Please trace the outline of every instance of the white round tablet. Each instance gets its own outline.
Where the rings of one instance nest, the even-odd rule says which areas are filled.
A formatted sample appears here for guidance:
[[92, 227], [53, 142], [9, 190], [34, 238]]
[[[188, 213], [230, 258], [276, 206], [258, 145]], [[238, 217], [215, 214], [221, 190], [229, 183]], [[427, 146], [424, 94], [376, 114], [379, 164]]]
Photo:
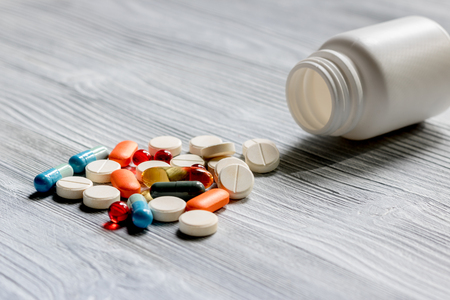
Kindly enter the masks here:
[[230, 195], [230, 199], [241, 199], [247, 197], [251, 192], [253, 188], [254, 182], [254, 176], [250, 169], [242, 165], [237, 164], [233, 164], [225, 167], [221, 170], [218, 176], [219, 179], [217, 183], [219, 187], [226, 190]]
[[247, 141], [243, 143], [242, 148], [242, 154], [245, 156], [248, 149], [251, 146], [258, 143], [268, 143], [273, 144], [276, 148], [276, 144], [270, 140], [266, 139], [258, 138], [254, 138], [256, 139], [247, 140]]
[[167, 163], [163, 161], [153, 160], [151, 161], [147, 161], [140, 164], [136, 167], [136, 176], [139, 181], [142, 181], [142, 173], [147, 169], [153, 167], [170, 167], [170, 164]]
[[215, 171], [215, 179], [216, 183], [218, 180], [218, 176], [223, 168], [229, 165], [236, 164], [242, 165], [243, 166], [249, 169], [249, 167], [245, 162], [240, 159], [233, 157], [228, 157], [221, 160], [216, 164]]
[[220, 156], [232, 156], [235, 152], [235, 147], [234, 143], [230, 142], [224, 142], [226, 143], [221, 143], [209, 146], [202, 149], [201, 152], [202, 157], [206, 159], [209, 159]]
[[93, 186], [93, 182], [86, 178], [78, 176], [71, 176], [69, 177], [65, 177], [57, 181], [56, 186], [56, 192], [58, 196], [67, 199], [79, 199], [83, 198], [83, 191]]
[[91, 208], [98, 209], [107, 209], [113, 203], [120, 200], [120, 191], [116, 188], [111, 186], [105, 185], [97, 185], [99, 186], [94, 186], [87, 189], [83, 192], [83, 204]]
[[179, 221], [179, 228], [181, 232], [187, 235], [192, 236], [200, 237], [207, 236], [213, 234], [217, 231], [218, 224], [218, 220], [217, 216], [213, 213], [208, 211], [202, 210], [193, 210], [184, 213], [180, 216]]
[[180, 215], [184, 212], [186, 205], [186, 201], [180, 198], [172, 196], [164, 196], [155, 198], [149, 202], [149, 206], [152, 211], [154, 219], [161, 222], [173, 222], [178, 221]]
[[215, 175], [215, 169], [218, 162], [223, 159], [229, 157], [227, 156], [218, 156], [220, 157], [215, 157], [208, 161], [207, 165], [207, 169], [214, 177]]
[[184, 155], [179, 155], [175, 157], [170, 161], [170, 165], [174, 167], [190, 167], [194, 164], [200, 164], [204, 166], [205, 162], [200, 156], [193, 154], [182, 154]]
[[245, 157], [245, 161], [253, 172], [260, 173], [265, 173], [270, 172], [277, 168], [279, 164], [280, 160], [279, 153], [277, 147], [270, 143], [262, 142], [250, 146], [247, 150]]
[[198, 136], [191, 139], [189, 145], [189, 152], [200, 156], [201, 154], [201, 150], [205, 147], [217, 144], [222, 143], [222, 139], [216, 136], [208, 135], [201, 135], [203, 136]]
[[182, 148], [182, 144], [181, 140], [175, 137], [169, 136], [160, 136], [162, 137], [157, 137], [150, 140], [148, 146], [149, 151], [152, 156], [154, 156], [157, 151], [163, 149], [167, 150], [172, 153], [173, 156], [179, 155], [181, 152]]
[[121, 165], [117, 162], [112, 160], [108, 160], [104, 159], [105, 160], [97, 160], [92, 162], [87, 165], [85, 169], [86, 173], [86, 177], [94, 182], [99, 183], [106, 183], [110, 182], [111, 173], [117, 170], [121, 169]]

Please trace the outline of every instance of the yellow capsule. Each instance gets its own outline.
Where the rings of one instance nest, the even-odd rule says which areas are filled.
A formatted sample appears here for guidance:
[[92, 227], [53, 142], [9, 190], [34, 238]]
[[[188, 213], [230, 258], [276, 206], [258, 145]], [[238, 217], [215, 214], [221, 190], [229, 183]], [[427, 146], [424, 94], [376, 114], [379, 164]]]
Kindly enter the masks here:
[[180, 181], [189, 180], [189, 175], [188, 170], [185, 169], [187, 168], [173, 167], [167, 167], [169, 168], [165, 168], [167, 174], [170, 181]]
[[153, 167], [145, 170], [142, 174], [142, 181], [147, 187], [151, 187], [153, 183], [158, 182], [168, 182], [170, 181], [165, 169], [160, 167]]

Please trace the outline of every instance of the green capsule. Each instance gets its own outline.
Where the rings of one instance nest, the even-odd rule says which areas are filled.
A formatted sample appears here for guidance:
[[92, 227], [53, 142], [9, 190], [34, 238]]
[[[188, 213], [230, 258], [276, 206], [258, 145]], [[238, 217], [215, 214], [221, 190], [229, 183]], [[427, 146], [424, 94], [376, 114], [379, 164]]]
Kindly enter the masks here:
[[158, 197], [165, 196], [173, 196], [181, 198], [186, 201], [199, 195], [205, 192], [205, 187], [201, 182], [197, 181], [176, 181], [174, 182], [157, 182], [152, 185], [150, 193], [153, 199]]

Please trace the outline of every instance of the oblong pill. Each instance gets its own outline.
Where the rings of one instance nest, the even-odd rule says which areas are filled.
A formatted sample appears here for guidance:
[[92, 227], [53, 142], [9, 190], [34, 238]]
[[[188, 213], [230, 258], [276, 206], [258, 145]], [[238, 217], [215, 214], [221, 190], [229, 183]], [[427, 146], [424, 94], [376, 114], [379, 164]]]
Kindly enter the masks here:
[[235, 157], [228, 157], [221, 160], [216, 164], [215, 171], [215, 176], [214, 178], [217, 183], [218, 181], [218, 174], [220, 174], [221, 170], [225, 167], [232, 164], [238, 164], [243, 166], [247, 168], [249, 168], [249, 166], [243, 161], [242, 160]]
[[99, 186], [94, 186], [87, 189], [83, 192], [83, 204], [91, 208], [98, 209], [108, 209], [112, 203], [117, 202], [115, 201], [120, 201], [120, 191], [116, 188], [111, 186], [105, 185], [97, 185]]
[[214, 188], [190, 200], [186, 204], [186, 211], [193, 210], [204, 210], [212, 212], [216, 211], [224, 206], [229, 203], [230, 195], [226, 190]]
[[146, 228], [152, 223], [153, 219], [153, 215], [144, 196], [140, 194], [134, 194], [129, 197], [127, 204], [131, 211], [132, 221], [135, 226], [141, 228]]
[[129, 165], [131, 163], [133, 155], [138, 149], [138, 144], [133, 141], [127, 140], [121, 142], [117, 144], [113, 150], [110, 152], [109, 159], [117, 162], [122, 166], [120, 167], [125, 167]]
[[197, 181], [177, 181], [173, 182], [158, 182], [154, 183], [151, 187], [150, 194], [153, 199], [160, 197], [167, 196], [172, 196], [180, 198], [186, 201], [195, 197], [205, 192], [205, 187], [201, 182]]
[[78, 176], [72, 176], [66, 177], [61, 179], [57, 181], [56, 186], [56, 192], [58, 196], [67, 199], [79, 199], [83, 198], [83, 192], [87, 189], [93, 186], [93, 182], [86, 178]]
[[34, 179], [34, 186], [38, 192], [46, 192], [50, 190], [57, 182], [59, 180], [65, 177], [73, 176], [74, 172], [70, 164], [65, 163], [57, 166], [37, 175]]
[[236, 164], [232, 164], [225, 167], [220, 172], [218, 177], [219, 179], [217, 183], [219, 188], [226, 190], [228, 192], [231, 199], [241, 199], [247, 197], [251, 192], [253, 188], [254, 182], [254, 176], [251, 170], [244, 166]]
[[186, 235], [199, 237], [206, 236], [214, 234], [217, 230], [218, 226], [218, 220], [217, 216], [213, 213], [208, 211], [202, 210], [192, 210], [194, 211], [189, 211], [182, 214], [179, 219], [179, 230]]
[[260, 173], [265, 173], [270, 172], [277, 168], [279, 164], [280, 160], [279, 152], [276, 146], [273, 144], [265, 142], [262, 142], [251, 145], [247, 150], [245, 157], [245, 161], [249, 167], [253, 172]]
[[203, 148], [201, 151], [201, 156], [205, 159], [209, 159], [220, 156], [232, 156], [235, 152], [235, 147], [234, 143], [230, 142], [224, 142], [226, 143], [221, 143]]
[[193, 154], [182, 154], [184, 155], [179, 155], [175, 157], [170, 161], [170, 165], [174, 167], [190, 167], [194, 164], [200, 164], [204, 166], [205, 162], [200, 156]]
[[216, 136], [210, 135], [201, 135], [203, 136], [198, 136], [191, 139], [189, 145], [189, 152], [193, 154], [195, 154], [201, 156], [201, 150], [206, 147], [209, 146], [217, 144], [222, 143], [222, 139]]
[[253, 138], [255, 139], [247, 140], [247, 141], [243, 143], [242, 148], [242, 153], [245, 157], [247, 151], [249, 147], [255, 144], [262, 143], [269, 143], [275, 146], [276, 148], [276, 144], [270, 140], [261, 138]]
[[173, 156], [179, 155], [181, 152], [182, 148], [182, 144], [181, 140], [175, 137], [171, 136], [162, 136], [151, 139], [149, 142], [148, 147], [148, 148], [151, 155], [154, 156], [157, 151], [162, 150], [162, 149], [167, 150], [172, 153]]
[[85, 173], [86, 177], [94, 182], [99, 183], [106, 183], [110, 182], [111, 173], [117, 170], [121, 169], [121, 165], [117, 162], [112, 160], [98, 160], [90, 163], [86, 166]]
[[111, 184], [120, 191], [121, 196], [125, 198], [129, 198], [133, 194], [140, 193], [141, 186], [139, 182], [131, 171], [124, 169], [120, 169], [112, 172], [111, 177]]
[[156, 198], [149, 202], [149, 206], [153, 214], [154, 219], [161, 222], [173, 222], [178, 221], [181, 214], [185, 211], [186, 203], [183, 199], [177, 197], [171, 196], [165, 196]]
[[139, 181], [142, 181], [142, 173], [147, 169], [153, 167], [169, 167], [171, 166], [167, 163], [162, 161], [155, 160], [151, 160], [153, 161], [147, 161], [140, 164], [136, 167], [136, 176]]

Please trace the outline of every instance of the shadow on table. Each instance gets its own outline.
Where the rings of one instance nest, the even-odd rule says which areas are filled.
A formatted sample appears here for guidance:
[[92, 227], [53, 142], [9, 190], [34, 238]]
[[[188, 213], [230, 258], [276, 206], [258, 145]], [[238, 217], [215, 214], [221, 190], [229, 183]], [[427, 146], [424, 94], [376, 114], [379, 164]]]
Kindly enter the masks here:
[[[430, 139], [424, 139], [423, 134], [424, 130], [434, 130], [423, 123], [419, 123], [368, 140], [358, 141], [354, 141], [339, 137], [326, 137], [310, 135], [302, 139], [282, 154], [280, 165], [276, 171], [289, 174], [299, 172], [312, 170], [332, 165], [358, 156], [367, 152], [378, 151], [382, 148], [398, 145], [407, 151], [390, 152], [385, 155], [382, 164], [388, 164], [393, 161], [403, 159], [410, 155], [427, 151], [427, 148], [431, 148], [437, 142]], [[258, 177], [270, 176], [270, 173], [266, 174], [259, 174]], [[405, 142], [411, 142], [406, 149]], [[365, 172], [365, 169], [361, 168], [359, 172]], [[377, 160], [378, 167], [381, 160]], [[367, 164], [363, 164], [366, 169], [367, 165]]]

